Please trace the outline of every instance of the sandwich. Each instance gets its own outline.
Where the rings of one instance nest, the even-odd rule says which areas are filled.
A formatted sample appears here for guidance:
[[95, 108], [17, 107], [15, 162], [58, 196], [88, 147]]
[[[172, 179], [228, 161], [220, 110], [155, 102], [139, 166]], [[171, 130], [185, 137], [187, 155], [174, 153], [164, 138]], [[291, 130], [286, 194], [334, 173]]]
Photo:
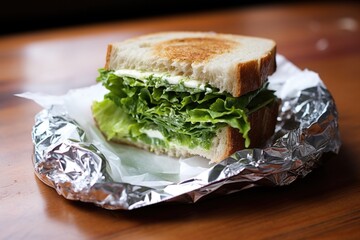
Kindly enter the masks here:
[[276, 69], [276, 43], [269, 39], [209, 32], [159, 32], [130, 39], [108, 45], [105, 67], [99, 70], [98, 80], [109, 90], [103, 100], [94, 102], [92, 106], [92, 113], [98, 128], [108, 140], [122, 144], [129, 144], [159, 154], [165, 154], [175, 157], [199, 155], [209, 159], [211, 163], [221, 161], [235, 152], [245, 148], [262, 146], [274, 133], [279, 104], [274, 92], [268, 89], [267, 79]]

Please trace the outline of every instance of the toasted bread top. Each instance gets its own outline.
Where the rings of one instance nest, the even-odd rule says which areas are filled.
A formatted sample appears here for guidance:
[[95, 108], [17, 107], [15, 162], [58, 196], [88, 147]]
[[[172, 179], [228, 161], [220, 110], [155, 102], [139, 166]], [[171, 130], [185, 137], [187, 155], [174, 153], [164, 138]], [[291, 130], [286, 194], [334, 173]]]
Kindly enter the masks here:
[[181, 61], [195, 63], [205, 62], [214, 57], [229, 52], [236, 47], [239, 43], [232, 41], [228, 39], [224, 39], [213, 37], [191, 37], [187, 38], [180, 38], [172, 39], [161, 42], [154, 45], [154, 51], [158, 56], [166, 58], [173, 61]]
[[130, 69], [134, 69], [143, 71], [162, 72], [166, 72], [173, 75], [185, 76], [191, 79], [197, 80], [203, 83], [207, 83], [223, 91], [229, 92], [236, 97], [257, 89], [267, 80], [268, 75], [272, 74], [276, 68], [275, 58], [276, 52], [276, 45], [274, 41], [268, 39], [227, 34], [221, 34], [210, 32], [161, 32], [163, 33], [151, 34], [130, 39], [117, 43], [109, 44], [108, 49], [105, 68], [109, 70]]

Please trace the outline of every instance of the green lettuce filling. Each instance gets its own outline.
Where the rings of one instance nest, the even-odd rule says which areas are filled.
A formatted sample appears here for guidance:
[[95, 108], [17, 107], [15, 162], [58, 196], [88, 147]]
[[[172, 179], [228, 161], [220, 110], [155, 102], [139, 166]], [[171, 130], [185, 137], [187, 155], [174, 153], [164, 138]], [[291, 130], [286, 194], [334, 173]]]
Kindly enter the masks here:
[[92, 110], [96, 121], [99, 127], [109, 140], [126, 139], [159, 147], [167, 148], [170, 143], [177, 144], [191, 148], [199, 147], [209, 149], [218, 129], [228, 125], [239, 130], [245, 140], [245, 146], [249, 147], [250, 141], [248, 135], [250, 126], [247, 116], [251, 113], [271, 103], [275, 98], [273, 91], [268, 90], [266, 84], [258, 90], [236, 98], [225, 92], [219, 92], [219, 90], [208, 85], [202, 88], [187, 88], [182, 80], [179, 84], [170, 84], [160, 76], [149, 75], [141, 81], [133, 77], [115, 75], [113, 71], [99, 70], [100, 75], [97, 79], [110, 91], [105, 96], [103, 101], [93, 103]]

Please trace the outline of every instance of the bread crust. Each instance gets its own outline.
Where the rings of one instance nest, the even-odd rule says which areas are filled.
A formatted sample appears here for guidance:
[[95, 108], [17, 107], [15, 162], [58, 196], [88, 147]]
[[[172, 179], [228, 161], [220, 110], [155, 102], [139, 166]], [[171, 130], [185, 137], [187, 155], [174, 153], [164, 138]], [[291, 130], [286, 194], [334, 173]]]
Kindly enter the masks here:
[[107, 48], [106, 57], [105, 69], [110, 70], [111, 55], [112, 55], [113, 46], [112, 44], [108, 44]]
[[262, 56], [261, 58], [246, 62], [237, 64], [237, 69], [237, 78], [236, 76], [237, 81], [232, 91], [233, 92], [233, 96], [238, 97], [242, 95], [260, 88], [267, 80], [267, 77], [272, 74], [276, 71], [276, 59], [275, 61], [276, 53], [276, 46], [267, 54]]
[[[275, 126], [277, 121], [277, 117], [279, 109], [280, 101], [276, 101], [263, 108], [247, 116], [251, 126], [251, 130], [249, 132], [249, 138], [251, 139], [250, 148], [261, 147], [269, 140], [274, 133]], [[218, 148], [218, 151], [222, 151], [222, 154], [219, 154], [217, 158], [212, 158], [211, 161], [214, 162], [219, 162], [237, 151], [241, 150], [245, 148], [245, 141], [240, 132], [236, 129], [231, 127], [227, 127], [226, 132], [226, 148], [222, 150]]]

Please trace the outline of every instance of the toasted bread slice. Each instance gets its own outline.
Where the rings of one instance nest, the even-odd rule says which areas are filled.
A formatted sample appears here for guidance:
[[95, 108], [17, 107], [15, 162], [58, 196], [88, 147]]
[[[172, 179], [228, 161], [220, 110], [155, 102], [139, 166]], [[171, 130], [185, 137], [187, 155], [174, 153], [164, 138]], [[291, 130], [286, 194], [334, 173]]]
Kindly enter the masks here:
[[130, 69], [134, 69], [142, 71], [165, 72], [174, 75], [187, 76], [188, 78], [212, 85], [221, 91], [225, 91], [236, 97], [257, 89], [266, 81], [267, 77], [275, 71], [276, 67], [275, 57], [276, 53], [276, 45], [274, 41], [268, 39], [226, 34], [220, 34], [209, 32], [164, 32], [162, 33], [147, 35], [108, 45], [105, 69], [109, 70]]

